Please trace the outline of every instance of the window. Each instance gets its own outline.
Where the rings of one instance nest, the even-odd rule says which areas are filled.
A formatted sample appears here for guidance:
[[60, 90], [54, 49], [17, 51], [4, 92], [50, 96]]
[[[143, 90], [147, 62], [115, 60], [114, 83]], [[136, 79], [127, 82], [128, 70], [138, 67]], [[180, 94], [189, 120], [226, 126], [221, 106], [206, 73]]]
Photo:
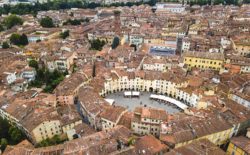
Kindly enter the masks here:
[[234, 148], [235, 151], [237, 148], [235, 144], [233, 148]]

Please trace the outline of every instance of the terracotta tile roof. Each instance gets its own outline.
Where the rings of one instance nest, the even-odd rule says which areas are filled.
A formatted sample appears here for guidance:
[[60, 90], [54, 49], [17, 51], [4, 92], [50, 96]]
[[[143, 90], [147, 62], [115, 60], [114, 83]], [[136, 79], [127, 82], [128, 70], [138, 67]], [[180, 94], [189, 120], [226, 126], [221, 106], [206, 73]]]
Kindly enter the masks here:
[[151, 135], [148, 135], [141, 137], [136, 140], [135, 145], [136, 153], [139, 154], [152, 155], [156, 154], [160, 154], [160, 152], [166, 152], [169, 148], [168, 146], [164, 144], [153, 136]]
[[74, 93], [81, 84], [88, 81], [88, 78], [86, 74], [82, 72], [77, 72], [73, 74], [70, 77], [66, 78], [57, 86], [55, 90], [54, 90], [56, 95], [59, 96], [69, 95], [73, 95]]
[[232, 143], [243, 150], [247, 153], [250, 154], [250, 139], [242, 136], [238, 136], [240, 137], [234, 137], [231, 139], [231, 143]]
[[219, 60], [224, 60], [224, 55], [221, 53], [217, 53], [201, 52], [185, 52], [184, 54], [183, 52], [183, 57], [193, 57], [206, 59]]
[[147, 107], [136, 107], [134, 111], [134, 113], [139, 114], [140, 114], [140, 117], [143, 118], [153, 119], [166, 121], [168, 117], [168, 116], [165, 110], [163, 109], [159, 109]]
[[[225, 119], [220, 116], [217, 116], [212, 114], [206, 118], [201, 118], [189, 117], [176, 121], [166, 123], [170, 126], [168, 129], [170, 133], [168, 134], [161, 134], [160, 139], [164, 141], [170, 145], [176, 144], [184, 142], [202, 137], [208, 135], [229, 129], [233, 126], [225, 120]], [[206, 121], [203, 120], [205, 119]]]
[[129, 130], [131, 127], [131, 122], [133, 117], [133, 113], [131, 112], [125, 112], [124, 115], [122, 115], [118, 123], [118, 125], [122, 125], [128, 128]]
[[15, 147], [14, 145], [13, 149], [3, 154], [7, 155], [11, 155], [13, 154], [18, 155], [29, 154], [33, 155], [40, 154], [66, 154], [70, 155], [77, 154], [92, 154], [90, 155], [110, 154], [118, 150], [117, 145], [118, 147], [118, 141], [123, 142], [121, 143], [127, 144], [129, 139], [132, 134], [132, 132], [126, 128], [122, 126], [117, 126], [113, 128], [106, 131], [103, 131], [92, 134], [85, 137], [80, 138], [69, 141], [62, 144], [57, 145], [53, 146], [38, 148], [32, 149], [34, 148], [19, 147]]
[[202, 140], [195, 141], [191, 143], [181, 147], [174, 149], [169, 152], [168, 152], [163, 155], [177, 155], [175, 154], [182, 155], [225, 155], [226, 153], [217, 146], [210, 142], [209, 140], [205, 139], [200, 139]]
[[99, 116], [100, 116], [100, 117], [115, 123], [119, 123], [118, 122], [120, 119], [123, 112], [126, 111], [126, 108], [119, 106], [111, 106], [107, 107], [104, 111], [101, 112]]

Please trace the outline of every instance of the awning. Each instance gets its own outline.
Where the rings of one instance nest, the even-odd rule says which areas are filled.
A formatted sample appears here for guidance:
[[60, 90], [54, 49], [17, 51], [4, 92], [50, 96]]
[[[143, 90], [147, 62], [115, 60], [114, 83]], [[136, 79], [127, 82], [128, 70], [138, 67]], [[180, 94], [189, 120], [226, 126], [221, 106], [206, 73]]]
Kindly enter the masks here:
[[152, 99], [157, 99], [165, 101], [173, 104], [184, 110], [184, 109], [188, 108], [188, 106], [181, 102], [173, 98], [168, 97], [163, 95], [159, 95], [151, 94], [150, 97]]

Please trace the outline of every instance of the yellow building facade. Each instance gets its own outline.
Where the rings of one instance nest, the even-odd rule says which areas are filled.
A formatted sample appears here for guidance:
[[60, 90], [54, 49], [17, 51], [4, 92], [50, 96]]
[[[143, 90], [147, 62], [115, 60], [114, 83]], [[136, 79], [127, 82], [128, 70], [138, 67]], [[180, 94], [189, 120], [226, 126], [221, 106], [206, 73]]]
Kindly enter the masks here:
[[32, 134], [35, 141], [33, 142], [35, 143], [42, 142], [40, 141], [44, 140], [48, 138], [51, 138], [56, 135], [60, 135], [62, 132], [61, 126], [59, 125], [61, 125], [59, 120], [54, 120], [52, 121], [44, 121], [44, 122], [40, 124], [32, 130]]
[[215, 133], [200, 137], [199, 138], [184, 142], [176, 144], [175, 147], [176, 148], [186, 145], [198, 140], [203, 139], [207, 139], [213, 143], [213, 144], [218, 145], [218, 146], [226, 143], [230, 138], [232, 134], [233, 130], [233, 128], [228, 128], [230, 129], [225, 130]]
[[234, 144], [230, 142], [230, 143], [227, 150], [227, 154], [230, 155], [234, 154], [235, 155], [247, 155], [245, 152], [245, 151], [238, 147]]
[[223, 54], [219, 53], [215, 53], [201, 52], [186, 52], [188, 53], [184, 53], [184, 63], [187, 67], [189, 70], [195, 67], [195, 68], [206, 69], [210, 69], [219, 71], [224, 68], [223, 67], [224, 58]]
[[227, 149], [227, 154], [230, 155], [249, 155], [250, 153], [250, 139], [246, 137], [242, 136], [238, 136], [240, 137], [233, 137], [230, 142]]

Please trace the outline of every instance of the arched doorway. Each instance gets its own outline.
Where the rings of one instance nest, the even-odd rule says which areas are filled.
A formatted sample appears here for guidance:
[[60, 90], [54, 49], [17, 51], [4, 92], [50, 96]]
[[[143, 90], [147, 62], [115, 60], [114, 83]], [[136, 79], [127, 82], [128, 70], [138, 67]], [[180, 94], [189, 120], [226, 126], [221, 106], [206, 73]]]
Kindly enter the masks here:
[[151, 86], [149, 89], [149, 92], [153, 92], [153, 88]]

